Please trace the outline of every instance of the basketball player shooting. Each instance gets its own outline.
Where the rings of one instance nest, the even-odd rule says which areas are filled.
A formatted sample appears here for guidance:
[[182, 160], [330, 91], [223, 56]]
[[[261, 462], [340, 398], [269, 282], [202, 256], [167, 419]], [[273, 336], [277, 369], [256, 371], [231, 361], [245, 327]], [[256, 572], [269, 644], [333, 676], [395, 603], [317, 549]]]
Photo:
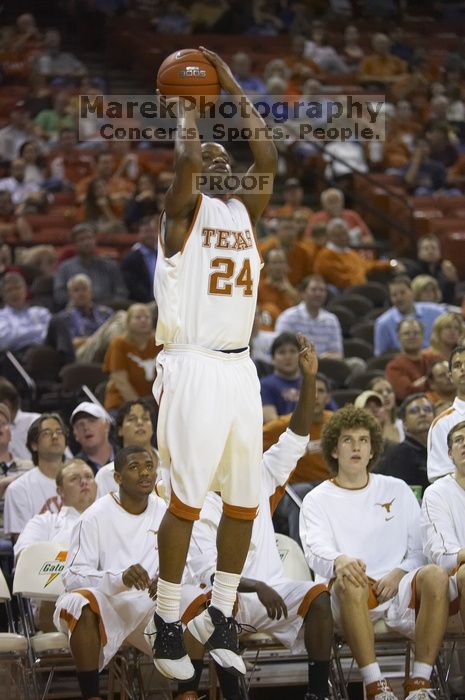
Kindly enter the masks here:
[[[170, 503], [158, 533], [160, 569], [155, 620], [154, 664], [163, 675], [182, 680], [191, 678], [195, 672], [184, 646], [180, 614], [181, 582], [194, 521], [198, 519], [208, 489], [222, 492], [223, 514], [217, 537], [217, 569], [214, 576], [211, 606], [187, 625], [193, 637], [206, 646], [215, 662], [235, 674], [245, 674], [244, 663], [238, 654], [237, 631], [232, 612], [258, 506], [262, 449], [262, 413], [258, 378], [248, 347], [255, 312], [261, 263], [253, 229], [269, 200], [269, 195], [261, 192], [214, 196], [193, 193], [193, 175], [231, 173], [231, 160], [225, 148], [217, 143], [199, 144], [196, 115], [193, 109], [178, 116], [178, 133], [197, 133], [197, 138], [175, 141], [175, 175], [166, 196], [155, 279], [155, 295], [159, 309], [156, 338], [165, 348], [158, 356], [158, 373], [153, 392], [159, 404], [158, 443], [163, 468], [169, 469]], [[268, 173], [274, 178], [278, 157], [273, 141], [249, 141], [253, 162], [248, 174]], [[225, 62], [217, 54], [201, 48], [202, 53], [216, 69], [221, 88], [231, 96], [246, 97]], [[253, 132], [267, 126], [248, 101], [249, 117], [243, 121]]]

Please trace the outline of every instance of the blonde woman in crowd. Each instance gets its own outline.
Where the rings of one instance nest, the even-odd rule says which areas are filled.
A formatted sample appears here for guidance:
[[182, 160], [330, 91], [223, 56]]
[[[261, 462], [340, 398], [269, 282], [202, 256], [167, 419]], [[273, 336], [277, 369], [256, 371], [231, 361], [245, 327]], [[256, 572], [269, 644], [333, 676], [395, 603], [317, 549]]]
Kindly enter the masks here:
[[392, 386], [388, 380], [381, 376], [372, 380], [369, 385], [369, 388], [380, 395], [383, 399], [388, 419], [383, 427], [383, 438], [392, 442], [403, 442], [405, 434], [402, 420], [397, 417], [396, 403], [395, 394]]

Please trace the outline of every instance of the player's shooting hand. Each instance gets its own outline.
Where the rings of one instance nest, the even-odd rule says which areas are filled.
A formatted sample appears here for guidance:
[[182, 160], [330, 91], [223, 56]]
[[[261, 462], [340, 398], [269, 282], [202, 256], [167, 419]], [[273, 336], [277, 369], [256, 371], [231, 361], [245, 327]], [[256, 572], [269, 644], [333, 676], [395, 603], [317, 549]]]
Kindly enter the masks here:
[[374, 591], [380, 604], [389, 600], [396, 595], [400, 581], [405, 576], [406, 572], [398, 568], [396, 568], [386, 575], [377, 581], [373, 588]]
[[158, 577], [156, 577], [150, 581], [148, 589], [148, 593], [151, 599], [155, 600], [157, 595], [157, 591]]
[[241, 94], [242, 90], [233, 75], [228, 65], [216, 53], [209, 50], [204, 47], [200, 46], [199, 49], [209, 61], [210, 61], [217, 71], [219, 83], [223, 90], [230, 94]]
[[299, 366], [300, 370], [303, 375], [316, 375], [318, 370], [318, 361], [316, 352], [313, 344], [301, 333], [297, 333], [297, 339], [300, 347], [299, 356]]
[[284, 601], [275, 590], [266, 584], [261, 582], [257, 590], [257, 594], [260, 601], [266, 609], [269, 618], [280, 620], [283, 615], [286, 619], [288, 614], [287, 607]]
[[123, 573], [122, 578], [124, 584], [128, 589], [133, 587], [139, 590], [143, 590], [149, 588], [151, 582], [148, 573], [140, 564], [130, 565]]
[[369, 582], [366, 573], [366, 565], [362, 560], [350, 557], [346, 555], [340, 555], [335, 561], [335, 568], [336, 580], [344, 591], [346, 583], [349, 582], [357, 587], [364, 586]]

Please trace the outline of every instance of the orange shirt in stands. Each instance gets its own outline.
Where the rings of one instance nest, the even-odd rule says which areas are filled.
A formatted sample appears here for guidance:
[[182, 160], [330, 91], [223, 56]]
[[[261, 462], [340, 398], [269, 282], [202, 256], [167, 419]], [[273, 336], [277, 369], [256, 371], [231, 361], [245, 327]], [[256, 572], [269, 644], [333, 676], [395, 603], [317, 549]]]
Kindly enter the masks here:
[[[346, 223], [350, 231], [357, 228], [360, 228], [360, 243], [372, 243], [374, 239], [372, 234], [368, 226], [356, 211], [348, 209], [343, 209], [340, 216]], [[311, 233], [314, 225], [319, 222], [328, 223], [332, 217], [324, 210], [320, 210], [320, 211], [313, 213], [309, 218], [304, 235], [305, 239], [311, 238]]]
[[[150, 396], [156, 372], [155, 365], [156, 356], [162, 348], [156, 345], [153, 335], [143, 350], [131, 342], [124, 336], [118, 336], [111, 341], [105, 356], [103, 366], [104, 371], [110, 374], [125, 369], [129, 381], [139, 397]], [[123, 403], [123, 399], [113, 380], [110, 378], [107, 385], [104, 404], [107, 410], [117, 408]]]
[[382, 56], [375, 54], [371, 54], [363, 59], [360, 65], [359, 74], [358, 78], [363, 80], [372, 77], [373, 79], [380, 78], [388, 79], [407, 74], [407, 66], [405, 62], [394, 55]]
[[[296, 285], [313, 271], [313, 261], [307, 247], [298, 240], [286, 249], [288, 266], [289, 270], [288, 275], [289, 280], [292, 285]], [[280, 242], [276, 236], [271, 236], [259, 243], [260, 251], [263, 257], [270, 249], [280, 247]]]
[[[321, 452], [321, 433], [324, 425], [332, 415], [332, 411], [324, 411], [322, 417], [322, 423], [312, 423], [309, 428], [310, 441], [305, 454], [298, 462], [296, 468], [289, 479], [289, 483], [296, 483], [318, 481], [328, 479], [331, 475]], [[277, 442], [280, 436], [289, 426], [292, 413], [285, 416], [281, 416], [276, 419], [265, 424], [263, 428], [264, 451]]]
[[389, 261], [373, 261], [364, 259], [361, 255], [352, 250], [342, 251], [325, 248], [319, 252], [314, 264], [314, 272], [321, 275], [327, 283], [332, 284], [341, 290], [351, 286], [359, 284], [365, 284], [367, 280], [367, 273], [372, 270], [390, 270], [390, 265]]

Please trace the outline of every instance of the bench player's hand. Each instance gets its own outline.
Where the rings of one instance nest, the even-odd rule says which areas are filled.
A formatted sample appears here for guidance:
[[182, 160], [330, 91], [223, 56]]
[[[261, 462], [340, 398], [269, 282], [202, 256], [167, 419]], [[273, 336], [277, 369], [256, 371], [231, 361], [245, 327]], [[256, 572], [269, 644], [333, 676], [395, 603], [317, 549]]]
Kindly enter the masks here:
[[155, 600], [157, 595], [157, 591], [158, 577], [156, 577], [150, 581], [148, 589], [148, 593], [151, 599]]
[[316, 352], [313, 344], [301, 333], [297, 333], [297, 337], [300, 349], [299, 354], [299, 367], [302, 374], [315, 376], [318, 371], [318, 361]]
[[335, 562], [335, 571], [336, 579], [342, 590], [345, 590], [346, 581], [357, 587], [364, 586], [368, 583], [368, 579], [366, 575], [366, 564], [361, 560], [344, 555], [340, 555]]
[[149, 588], [151, 581], [147, 572], [141, 565], [135, 564], [127, 568], [122, 575], [122, 581], [127, 588], [135, 588], [138, 590], [143, 590]]
[[257, 590], [257, 596], [266, 609], [269, 618], [279, 620], [283, 615], [286, 619], [288, 615], [287, 607], [284, 601], [274, 589], [262, 582], [261, 582]]
[[229, 67], [216, 53], [209, 50], [204, 47], [200, 46], [199, 49], [215, 68], [217, 72], [220, 85], [228, 94], [241, 94], [242, 90], [235, 79]]
[[380, 604], [389, 600], [395, 596], [398, 590], [399, 584], [402, 578], [405, 576], [406, 572], [398, 568], [396, 568], [380, 579], [376, 583], [373, 587], [375, 593]]

